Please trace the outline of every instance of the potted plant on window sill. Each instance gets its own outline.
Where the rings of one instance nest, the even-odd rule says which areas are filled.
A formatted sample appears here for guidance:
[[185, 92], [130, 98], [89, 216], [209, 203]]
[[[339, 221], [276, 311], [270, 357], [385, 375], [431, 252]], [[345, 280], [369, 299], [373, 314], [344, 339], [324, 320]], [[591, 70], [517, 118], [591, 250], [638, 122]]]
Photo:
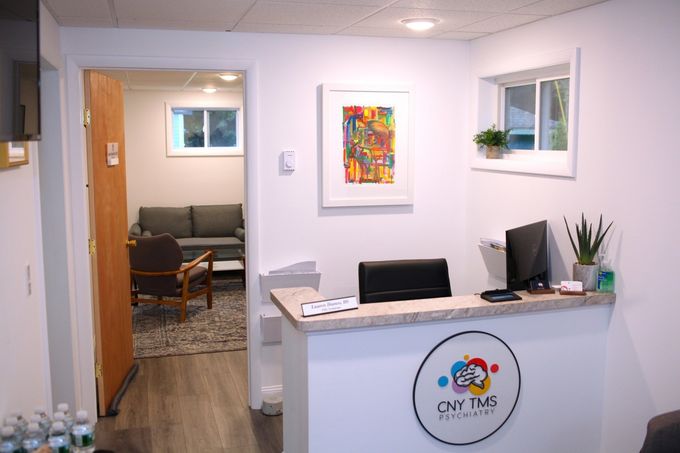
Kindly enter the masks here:
[[501, 149], [503, 148], [507, 148], [508, 142], [508, 137], [510, 130], [500, 130], [496, 129], [496, 125], [492, 123], [491, 127], [478, 133], [473, 136], [473, 142], [486, 148], [486, 159], [498, 159], [502, 158]]
[[592, 235], [592, 223], [588, 224], [583, 213], [582, 214], [581, 226], [575, 224], [578, 243], [578, 247], [575, 243], [567, 222], [566, 217], [564, 217], [565, 224], [574, 251], [576, 255], [577, 260], [573, 265], [573, 280], [582, 282], [584, 291], [594, 291], [597, 283], [598, 270], [599, 266], [593, 261], [603, 240], [613, 223], [612, 221], [603, 232], [602, 229], [602, 214], [600, 217], [598, 228], [594, 237]]

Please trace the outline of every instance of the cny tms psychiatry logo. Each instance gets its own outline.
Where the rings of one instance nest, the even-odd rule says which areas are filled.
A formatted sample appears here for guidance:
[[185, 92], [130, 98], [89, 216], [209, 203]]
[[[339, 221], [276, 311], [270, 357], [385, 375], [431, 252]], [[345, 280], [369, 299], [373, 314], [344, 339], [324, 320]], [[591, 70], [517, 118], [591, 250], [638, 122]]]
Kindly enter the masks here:
[[423, 361], [414, 382], [413, 399], [416, 416], [427, 433], [439, 440], [448, 444], [463, 445], [479, 442], [495, 433], [511, 415], [519, 398], [520, 382], [519, 366], [513, 352], [503, 340], [489, 333], [477, 331], [468, 331], [451, 336], [436, 345]]
[[477, 357], [470, 359], [470, 355], [464, 355], [464, 361], [456, 361], [450, 368], [450, 377], [443, 375], [436, 380], [439, 387], [444, 388], [448, 387], [450, 382], [453, 391], [458, 394], [462, 394], [468, 391], [472, 394], [478, 396], [487, 393], [491, 386], [491, 373], [497, 373], [499, 370], [499, 365], [495, 362], [489, 367], [484, 359]]

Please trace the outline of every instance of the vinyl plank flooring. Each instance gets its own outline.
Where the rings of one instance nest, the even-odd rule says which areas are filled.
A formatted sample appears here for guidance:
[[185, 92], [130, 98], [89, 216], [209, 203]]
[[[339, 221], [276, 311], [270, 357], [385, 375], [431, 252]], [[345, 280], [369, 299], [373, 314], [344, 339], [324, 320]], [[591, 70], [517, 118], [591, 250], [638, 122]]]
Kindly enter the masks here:
[[247, 351], [216, 353], [139, 360], [140, 369], [120, 404], [119, 416], [100, 418], [96, 426], [96, 444], [98, 449], [108, 449], [116, 452], [209, 453], [282, 453], [282, 417], [268, 417], [248, 408], [247, 377]]

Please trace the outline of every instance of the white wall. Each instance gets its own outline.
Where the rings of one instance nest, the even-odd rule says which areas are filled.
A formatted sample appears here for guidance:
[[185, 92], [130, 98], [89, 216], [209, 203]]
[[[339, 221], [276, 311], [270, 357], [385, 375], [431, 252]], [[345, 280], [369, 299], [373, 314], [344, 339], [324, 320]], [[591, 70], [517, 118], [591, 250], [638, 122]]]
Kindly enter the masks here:
[[493, 65], [521, 61], [523, 56], [577, 47], [581, 48], [581, 87], [577, 174], [574, 180], [476, 171], [467, 172], [466, 256], [469, 267], [462, 292], [476, 291], [488, 284], [485, 269], [475, 245], [480, 236], [502, 237], [504, 229], [547, 217], [557, 246], [552, 248], [554, 280], [570, 277], [574, 258], [561, 215], [575, 222], [582, 211], [593, 220], [601, 213], [616, 224], [610, 247], [616, 274], [617, 301], [609, 330], [604, 402], [603, 452], [635, 451], [641, 447], [648, 419], [655, 414], [680, 408], [680, 363], [675, 352], [680, 336], [676, 321], [680, 316], [680, 304], [667, 291], [677, 277], [680, 247], [675, 239], [680, 229], [680, 215], [677, 198], [677, 171], [680, 166], [680, 147], [674, 140], [680, 96], [676, 88], [680, 72], [680, 54], [676, 48], [680, 40], [680, 2], [669, 0], [641, 2], [630, 0], [611, 0], [602, 4], [471, 42], [471, 74]]
[[[460, 149], [467, 143], [467, 120], [468, 44], [463, 42], [289, 35], [86, 29], [65, 28], [62, 35], [64, 51], [73, 61], [94, 55], [109, 56], [117, 66], [123, 57], [146, 68], [153, 60], [166, 62], [172, 59], [192, 60], [198, 66], [209, 66], [220, 60], [252, 62], [245, 100], [255, 119], [248, 124], [247, 165], [248, 200], [256, 207], [247, 220], [249, 235], [249, 276], [301, 260], [314, 259], [323, 273], [320, 290], [329, 296], [357, 293], [357, 263], [362, 260], [395, 258], [442, 257], [449, 259], [454, 289], [458, 293], [465, 261], [462, 245], [464, 237], [464, 183], [466, 160]], [[321, 209], [320, 204], [320, 84], [337, 82], [379, 84], [413, 83], [415, 87], [416, 124], [415, 129], [415, 204], [411, 207], [377, 207]], [[254, 381], [257, 388], [280, 384], [280, 376], [271, 372], [270, 363], [261, 362], [259, 340], [259, 286], [256, 279], [249, 278], [249, 292], [253, 306], [250, 319]], [[291, 149], [297, 152], [297, 170], [290, 176], [279, 172], [279, 153]], [[79, 88], [76, 79], [69, 78], [69, 104], [78, 105]], [[70, 151], [73, 158], [78, 160], [80, 151], [77, 144]], [[71, 131], [78, 132], [79, 126], [72, 120]], [[84, 284], [79, 293], [86, 294], [88, 288]], [[84, 203], [73, 209], [86, 210]], [[74, 162], [74, 170], [83, 167]], [[73, 218], [83, 218], [78, 211]]]
[[[166, 157], [166, 135], [165, 102], [221, 107], [243, 107], [243, 92], [221, 92], [210, 94], [199, 92], [181, 92], [125, 90], [124, 94], [125, 102], [126, 166], [127, 175], [128, 224], [138, 221], [139, 206], [182, 206], [208, 204], [243, 203], [244, 197], [244, 164], [242, 156], [201, 157]], [[153, 169], [152, 175], [148, 169]]]
[[[48, 406], [50, 397], [48, 357], [46, 335], [46, 322], [41, 249], [39, 203], [36, 163], [36, 144], [31, 143], [28, 165], [0, 170], [0, 193], [4, 194], [2, 204], [2, 220], [0, 224], [0, 248], [3, 257], [0, 261], [0, 273], [2, 280], [0, 287], [0, 300], [3, 304], [0, 320], [0, 362], [2, 369], [0, 376], [0, 416], [4, 417], [13, 411], [21, 411], [26, 415], [31, 414], [35, 406]], [[28, 272], [30, 272], [31, 293], [28, 292]]]

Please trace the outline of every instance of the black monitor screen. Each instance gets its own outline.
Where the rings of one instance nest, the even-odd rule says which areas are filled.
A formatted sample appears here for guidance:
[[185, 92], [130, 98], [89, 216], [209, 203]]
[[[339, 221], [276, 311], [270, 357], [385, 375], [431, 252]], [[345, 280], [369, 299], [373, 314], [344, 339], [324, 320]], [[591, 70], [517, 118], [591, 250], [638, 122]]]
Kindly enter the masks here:
[[531, 282], [542, 285], [549, 289], [549, 264], [547, 234], [547, 221], [542, 221], [512, 229], [506, 231], [506, 256], [507, 288], [511, 290], [523, 290], [531, 288]]
[[38, 0], [0, 0], [0, 141], [17, 141], [38, 140], [40, 136], [40, 93]]

